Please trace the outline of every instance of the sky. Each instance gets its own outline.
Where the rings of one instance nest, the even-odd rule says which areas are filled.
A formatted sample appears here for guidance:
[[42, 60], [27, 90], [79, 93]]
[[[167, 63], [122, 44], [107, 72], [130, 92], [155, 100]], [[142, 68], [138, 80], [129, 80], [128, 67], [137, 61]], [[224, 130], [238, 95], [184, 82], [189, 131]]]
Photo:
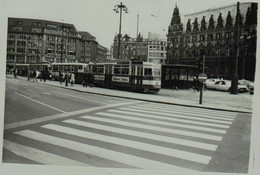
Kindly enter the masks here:
[[122, 35], [127, 34], [131, 37], [136, 37], [137, 31], [137, 15], [139, 15], [138, 30], [143, 37], [147, 38], [149, 32], [160, 34], [161, 36], [166, 38], [166, 36], [175, 5], [179, 7], [180, 14], [184, 15], [212, 8], [216, 8], [231, 4], [236, 4], [236, 0], [159, 0], [0, 0], [4, 6], [4, 13], [6, 17], [13, 17], [30, 18], [48, 20], [59, 22], [63, 21], [74, 25], [78, 31], [87, 31], [96, 38], [97, 42], [103, 46], [110, 48], [113, 42], [114, 36], [119, 33], [119, 14], [113, 11], [114, 7], [122, 2], [128, 9], [128, 13], [122, 13], [122, 27], [121, 31]]

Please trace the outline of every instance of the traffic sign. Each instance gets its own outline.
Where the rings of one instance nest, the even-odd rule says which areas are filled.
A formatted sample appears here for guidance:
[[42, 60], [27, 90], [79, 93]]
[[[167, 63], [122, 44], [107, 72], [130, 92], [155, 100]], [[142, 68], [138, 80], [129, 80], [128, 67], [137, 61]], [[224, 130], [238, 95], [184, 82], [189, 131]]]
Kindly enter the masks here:
[[200, 73], [198, 76], [198, 80], [201, 82], [205, 82], [207, 78], [207, 75], [204, 73]]

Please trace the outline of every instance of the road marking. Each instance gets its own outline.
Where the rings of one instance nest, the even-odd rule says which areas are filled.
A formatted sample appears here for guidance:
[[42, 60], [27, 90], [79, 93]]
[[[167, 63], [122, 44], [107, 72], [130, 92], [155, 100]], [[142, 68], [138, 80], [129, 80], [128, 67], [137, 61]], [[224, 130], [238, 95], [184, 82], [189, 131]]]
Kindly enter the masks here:
[[4, 140], [3, 143], [3, 147], [8, 150], [21, 157], [37, 162], [42, 164], [51, 165], [60, 165], [67, 166], [65, 165], [74, 166], [90, 166], [90, 165], [70, 159], [57, 155], [44, 151], [33, 148], [19, 144], [6, 140]]
[[211, 157], [195, 153], [193, 153], [186, 151], [179, 150], [171, 148], [168, 148], [160, 146], [144, 143], [136, 141], [133, 141], [125, 139], [112, 137], [85, 131], [83, 131], [66, 127], [61, 126], [52, 124], [48, 124], [41, 127], [67, 134], [77, 136], [84, 138], [87, 138], [96, 140], [108, 143], [116, 144], [120, 146], [123, 146], [132, 148], [137, 149], [142, 151], [146, 151], [159, 154], [168, 156], [181, 159], [195, 162], [203, 164], [208, 164], [211, 159]]
[[52, 95], [50, 93], [44, 92], [41, 94], [48, 95]]
[[[197, 124], [201, 126], [208, 127], [212, 126], [215, 127], [222, 128], [226, 129], [230, 127], [227, 125], [223, 125], [208, 123], [205, 124], [205, 123], [194, 121], [189, 121], [184, 119], [180, 119], [172, 118], [167, 117], [167, 120], [170, 120], [174, 122], [178, 121], [176, 122], [182, 122], [182, 124], [186, 124], [188, 125], [193, 124]], [[152, 117], [159, 118], [164, 116], [158, 116], [158, 112], [157, 115], [148, 114], [138, 113], [137, 110], [133, 110], [124, 108], [119, 108], [125, 110], [130, 110], [130, 112], [126, 111], [110, 110], [111, 111], [118, 113], [124, 114], [127, 115], [132, 115], [130, 114], [134, 115], [148, 117]], [[149, 112], [150, 113], [156, 114], [157, 113]], [[137, 112], [132, 112], [135, 111]]]
[[90, 112], [97, 110], [101, 110], [103, 109], [115, 107], [123, 105], [130, 105], [140, 103], [142, 102], [135, 101], [131, 101], [131, 102], [116, 104], [110, 104], [108, 105], [95, 107], [86, 109], [69, 112], [53, 115], [39, 118], [27, 120], [25, 121], [18, 122], [7, 124], [4, 125], [4, 130], [13, 129], [19, 127], [25, 126], [38, 123], [49, 121], [58, 119], [70, 116]]
[[[105, 126], [101, 124], [98, 124], [86, 122], [75, 120], [69, 119], [71, 120], [67, 120], [63, 121], [63, 122], [86, 127], [103, 130], [103, 131], [107, 131], [125, 134], [125, 135], [129, 135], [133, 136], [138, 137], [164, 142], [176, 144], [183, 145], [190, 147], [209, 150], [211, 151], [215, 151], [217, 149], [217, 145], [205, 143], [194, 141], [175, 138], [169, 136], [165, 136], [157, 134], [152, 133], [152, 134], [139, 131], [134, 131], [130, 129], [124, 128], [124, 129], [111, 126]], [[91, 116], [86, 116], [83, 118], [91, 118]]]
[[59, 92], [57, 92], [57, 93], [68, 96], [75, 98], [81, 99], [82, 100], [91, 101], [95, 103], [105, 104], [109, 104], [107, 103], [106, 103], [94, 100], [86, 98], [84, 98], [76, 96], [63, 93]]
[[22, 94], [15, 92], [14, 93], [16, 94], [23, 97], [35, 102], [48, 107], [63, 113], [65, 113], [65, 111], [59, 109], [52, 106], [46, 104], [33, 99]]
[[30, 92], [36, 93], [38, 92], [34, 91], [28, 89], [27, 91]]
[[[234, 121], [235, 117], [229, 118], [228, 118], [221, 116], [217, 116], [215, 113], [214, 116], [210, 113], [208, 112], [201, 113], [190, 111], [190, 112], [185, 109], [186, 108], [182, 109], [166, 109], [159, 107], [158, 108], [153, 106], [152, 107], [150, 106], [146, 106], [138, 105], [136, 106], [130, 106], [133, 108], [137, 108], [153, 110], [163, 111], [166, 112], [164, 111], [170, 112], [175, 115], [181, 114], [182, 115], [186, 115], [195, 116], [194, 118], [198, 117], [202, 118], [213, 119], [224, 121]], [[220, 114], [218, 115], [223, 115], [221, 114]]]
[[[127, 126], [131, 126], [130, 125], [134, 127], [140, 126], [140, 128], [144, 128], [145, 127], [147, 129], [156, 130], [156, 128], [158, 128], [163, 132], [173, 133], [182, 135], [189, 136], [206, 139], [211, 139], [219, 141], [223, 138], [220, 136], [214, 136], [214, 135], [198, 133], [193, 131], [187, 131], [180, 129], [175, 129], [163, 127], [153, 126], [149, 126], [146, 124], [135, 123], [134, 121], [149, 122], [147, 123], [156, 124], [162, 124], [166, 126], [180, 127], [181, 126], [174, 124], [176, 123], [172, 123], [165, 121], [160, 121], [152, 119], [145, 119], [135, 116], [124, 116], [111, 113], [106, 113], [100, 112], [95, 114], [100, 115], [108, 117], [116, 117], [122, 119], [132, 120], [134, 122], [132, 123], [128, 122], [129, 123]], [[114, 123], [121, 124], [126, 124], [127, 122], [122, 121], [113, 120], [113, 119], [104, 118], [103, 121], [109, 121], [109, 120]], [[224, 130], [216, 130], [218, 131], [214, 133], [219, 133], [224, 134], [227, 132]], [[192, 125], [191, 126], [187, 126], [184, 128], [193, 129], [194, 129]], [[206, 130], [212, 132], [214, 131], [211, 128], [210, 130]], [[204, 127], [202, 130], [205, 131]], [[195, 129], [199, 130], [198, 128]]]
[[87, 154], [93, 155], [110, 160], [120, 162], [124, 162], [124, 163], [135, 167], [144, 168], [152, 168], [169, 169], [173, 169], [179, 171], [187, 171], [187, 169], [183, 168], [173, 165], [156, 161], [141, 157], [115, 151], [104, 148], [99, 147], [85, 144], [73, 141], [72, 141], [57, 137], [48, 135], [33, 131], [29, 130], [22, 130], [24, 131], [15, 132], [15, 134], [22, 136], [39, 141], [49, 143], [58, 146], [81, 152]]
[[224, 115], [221, 117], [226, 118], [235, 118], [235, 117], [237, 114], [237, 112], [222, 111], [218, 110], [218, 111], [207, 109], [199, 108], [189, 107], [173, 105], [167, 105], [157, 104], [153, 104], [149, 103], [151, 104], [144, 104], [140, 106], [145, 106], [147, 107], [163, 109], [168, 110], [178, 110], [190, 112], [204, 113], [211, 115]]
[[[204, 122], [204, 121], [207, 122], [214, 122], [220, 124], [228, 124], [228, 125], [232, 124], [232, 121], [224, 121], [215, 119], [207, 118], [206, 117], [202, 115], [198, 116], [198, 115], [191, 116], [187, 116], [186, 113], [182, 113], [176, 114], [169, 111], [167, 111], [167, 114], [165, 110], [155, 109], [148, 108], [142, 107], [132, 106], [127, 107], [130, 109], [136, 109], [141, 112], [146, 112], [151, 113], [151, 112], [155, 114], [164, 115], [169, 116], [174, 118], [175, 117], [179, 117], [184, 119], [188, 119], [197, 120]], [[192, 115], [194, 114], [189, 114]], [[181, 114], [183, 115], [180, 115]], [[202, 116], [204, 117], [201, 117]]]

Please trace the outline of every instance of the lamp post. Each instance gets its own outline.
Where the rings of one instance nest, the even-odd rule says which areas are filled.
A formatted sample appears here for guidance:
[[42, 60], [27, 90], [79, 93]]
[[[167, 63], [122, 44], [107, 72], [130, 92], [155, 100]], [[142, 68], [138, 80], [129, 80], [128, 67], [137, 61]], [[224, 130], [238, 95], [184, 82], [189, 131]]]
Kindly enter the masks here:
[[[120, 20], [119, 27], [118, 42], [118, 60], [120, 57], [120, 44], [121, 30], [122, 13], [122, 9], [125, 13], [128, 13], [128, 10], [126, 6], [122, 4], [124, 3], [120, 2], [120, 5], [115, 5], [114, 9], [113, 10], [117, 13], [121, 12], [120, 13]], [[118, 10], [119, 8], [119, 12]]]

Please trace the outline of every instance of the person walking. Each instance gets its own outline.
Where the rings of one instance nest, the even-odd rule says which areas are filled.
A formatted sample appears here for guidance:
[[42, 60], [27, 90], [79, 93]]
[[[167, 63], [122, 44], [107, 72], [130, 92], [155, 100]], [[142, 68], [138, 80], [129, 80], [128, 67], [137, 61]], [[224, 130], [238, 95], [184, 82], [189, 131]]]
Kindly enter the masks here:
[[34, 69], [33, 74], [33, 82], [36, 81], [37, 83], [36, 71]]
[[63, 78], [63, 73], [62, 75], [61, 71], [59, 71], [59, 78], [60, 84], [62, 84]]
[[65, 86], [68, 86], [69, 76], [68, 71], [65, 75]]
[[70, 80], [71, 85], [72, 87], [75, 82], [75, 75], [76, 74], [72, 73], [71, 72], [70, 79]]
[[27, 80], [30, 81], [31, 72], [28, 68], [27, 76]]

